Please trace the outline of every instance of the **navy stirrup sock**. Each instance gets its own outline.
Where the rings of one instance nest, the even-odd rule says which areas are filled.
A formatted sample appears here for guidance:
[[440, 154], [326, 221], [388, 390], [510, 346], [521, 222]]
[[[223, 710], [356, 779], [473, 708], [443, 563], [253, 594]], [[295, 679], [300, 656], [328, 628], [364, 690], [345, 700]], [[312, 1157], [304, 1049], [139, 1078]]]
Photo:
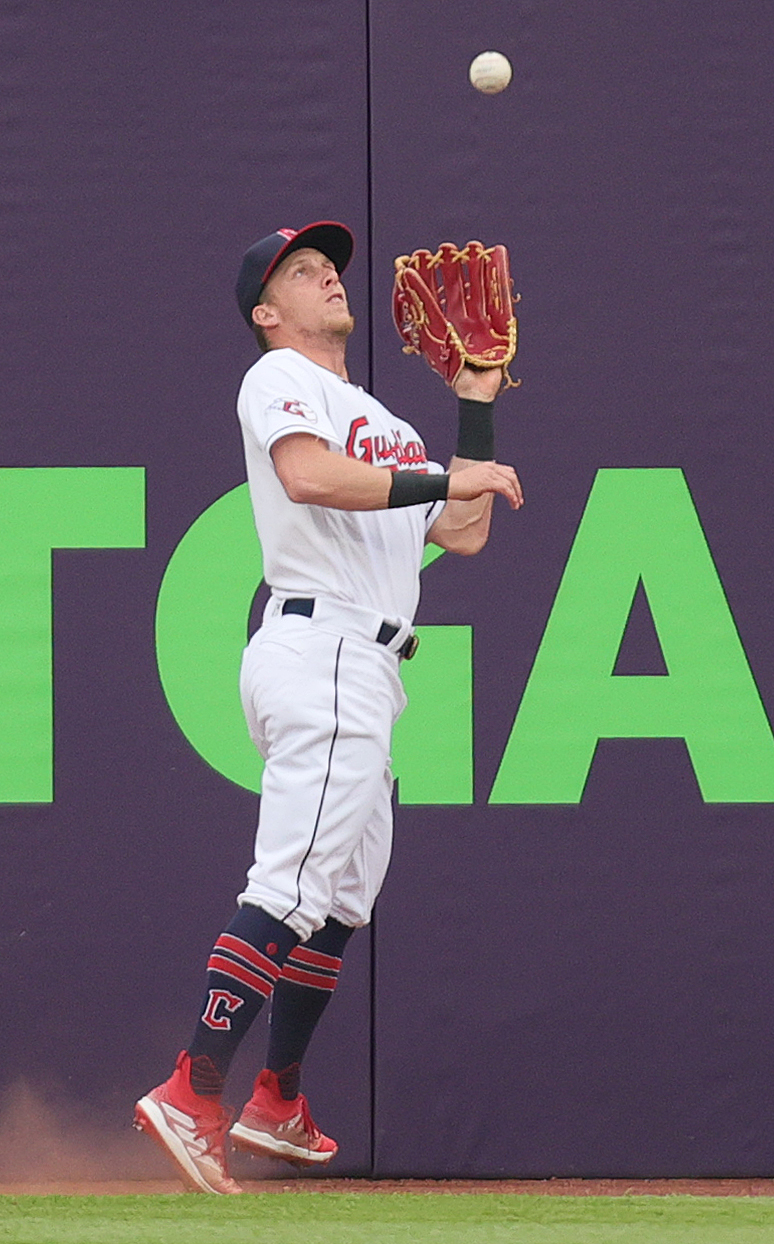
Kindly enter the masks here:
[[256, 906], [245, 904], [239, 909], [227, 928], [216, 941], [207, 964], [207, 986], [201, 1014], [188, 1050], [192, 1060], [191, 1082], [194, 1092], [204, 1096], [218, 1096], [234, 1054], [265, 1001], [271, 995], [288, 954], [298, 945], [298, 935], [286, 925]]
[[329, 917], [324, 927], [316, 932], [305, 944], [296, 946], [287, 957], [276, 985], [272, 1001], [269, 1044], [266, 1067], [277, 1075], [281, 1096], [290, 1101], [298, 1095], [300, 1083], [300, 1066], [313, 1033], [336, 987], [343, 953], [353, 929]]

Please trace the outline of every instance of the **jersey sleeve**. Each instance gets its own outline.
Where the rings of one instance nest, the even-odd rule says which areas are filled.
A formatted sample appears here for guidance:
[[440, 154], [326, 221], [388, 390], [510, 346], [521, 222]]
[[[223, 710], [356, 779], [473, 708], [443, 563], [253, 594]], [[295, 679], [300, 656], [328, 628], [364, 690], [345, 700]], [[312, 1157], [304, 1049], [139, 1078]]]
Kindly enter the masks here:
[[277, 441], [287, 435], [302, 433], [318, 437], [339, 448], [343, 448], [329, 417], [323, 387], [315, 385], [313, 378], [292, 366], [266, 356], [245, 375], [238, 399], [237, 407], [240, 419], [249, 430], [260, 448], [268, 453]]
[[[446, 504], [446, 500], [442, 499], [428, 503], [426, 507], [425, 516], [425, 537], [427, 537], [432, 526], [442, 512]], [[445, 473], [445, 469], [440, 463], [429, 461], [427, 465], [427, 474], [441, 474]]]

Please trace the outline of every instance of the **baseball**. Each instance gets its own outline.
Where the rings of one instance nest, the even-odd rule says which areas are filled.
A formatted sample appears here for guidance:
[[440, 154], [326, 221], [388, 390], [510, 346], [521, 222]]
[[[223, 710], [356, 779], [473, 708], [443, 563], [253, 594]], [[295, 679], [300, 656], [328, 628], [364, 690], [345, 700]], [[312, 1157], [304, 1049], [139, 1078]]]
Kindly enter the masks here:
[[485, 51], [476, 56], [471, 63], [469, 73], [470, 80], [473, 86], [482, 93], [493, 94], [503, 91], [511, 81], [512, 73], [512, 67], [507, 57], [498, 51]]

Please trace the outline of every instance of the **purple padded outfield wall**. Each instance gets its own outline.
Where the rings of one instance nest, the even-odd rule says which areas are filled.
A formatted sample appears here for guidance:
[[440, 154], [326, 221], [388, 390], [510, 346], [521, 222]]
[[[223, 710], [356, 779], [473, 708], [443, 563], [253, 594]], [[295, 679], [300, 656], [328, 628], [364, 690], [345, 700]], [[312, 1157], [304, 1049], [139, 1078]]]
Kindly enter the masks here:
[[[270, 229], [326, 217], [351, 223], [358, 247], [347, 281], [357, 319], [350, 374], [421, 429], [435, 459], [453, 451], [454, 400], [420, 359], [402, 357], [388, 308], [394, 255], [447, 240], [508, 244], [520, 305], [519, 389], [499, 400], [499, 457], [518, 466], [528, 503], [517, 516], [497, 504], [489, 547], [475, 559], [444, 557], [425, 571], [420, 624], [472, 630], [473, 755], [448, 774], [452, 803], [415, 773], [442, 770], [443, 726], [425, 730], [419, 753], [399, 761], [395, 856], [372, 930], [353, 939], [339, 990], [311, 1052], [304, 1082], [318, 1119], [342, 1146], [333, 1173], [390, 1176], [761, 1176], [774, 1166], [769, 1046], [774, 1016], [770, 963], [774, 924], [774, 663], [771, 637], [772, 317], [772, 11], [762, 3], [677, 3], [487, 0], [470, 7], [296, 0], [276, 5], [21, 3], [0, 0], [0, 229], [2, 236], [0, 395], [0, 920], [4, 998], [2, 1082], [11, 1101], [23, 1081], [39, 1101], [85, 1108], [107, 1138], [126, 1131], [134, 1098], [164, 1076], [191, 1030], [210, 944], [230, 915], [251, 852], [257, 796], [198, 754], [170, 708], [157, 668], [154, 629], [158, 593], [172, 554], [195, 520], [245, 479], [233, 399], [254, 351], [232, 295], [241, 250]], [[510, 56], [515, 79], [502, 96], [482, 97], [466, 81], [471, 57], [490, 47]], [[238, 1102], [262, 1058], [265, 1021], [240, 1053], [229, 1095]], [[465, 662], [432, 682], [450, 720], [465, 712]], [[53, 548], [53, 752], [46, 727], [49, 548]], [[187, 676], [195, 691], [208, 672], [193, 649]], [[208, 579], [196, 608], [219, 610]], [[472, 803], [458, 774], [472, 763]]]

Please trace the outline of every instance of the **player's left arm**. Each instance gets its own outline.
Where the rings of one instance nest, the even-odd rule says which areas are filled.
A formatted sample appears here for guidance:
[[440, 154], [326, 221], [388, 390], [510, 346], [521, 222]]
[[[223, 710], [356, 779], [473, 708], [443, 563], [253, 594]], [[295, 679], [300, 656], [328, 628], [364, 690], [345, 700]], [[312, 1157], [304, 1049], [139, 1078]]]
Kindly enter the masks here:
[[[425, 539], [449, 551], [469, 556], [478, 552], [486, 545], [489, 534], [494, 493], [490, 492], [470, 500], [448, 499], [442, 512], [429, 531]], [[470, 447], [479, 457], [454, 456], [449, 466], [450, 475], [478, 465], [483, 461], [493, 461], [493, 454], [489, 457], [489, 439], [491, 435], [491, 410], [479, 412], [467, 411], [468, 419], [473, 421], [464, 435], [461, 427], [460, 443]], [[465, 365], [453, 386], [458, 397], [470, 402], [490, 404], [494, 402], [502, 380], [502, 370], [476, 371]], [[515, 477], [515, 496], [510, 501], [512, 508], [517, 510], [523, 503], [523, 494], [518, 477]], [[490, 423], [489, 430], [484, 426], [488, 419]]]

